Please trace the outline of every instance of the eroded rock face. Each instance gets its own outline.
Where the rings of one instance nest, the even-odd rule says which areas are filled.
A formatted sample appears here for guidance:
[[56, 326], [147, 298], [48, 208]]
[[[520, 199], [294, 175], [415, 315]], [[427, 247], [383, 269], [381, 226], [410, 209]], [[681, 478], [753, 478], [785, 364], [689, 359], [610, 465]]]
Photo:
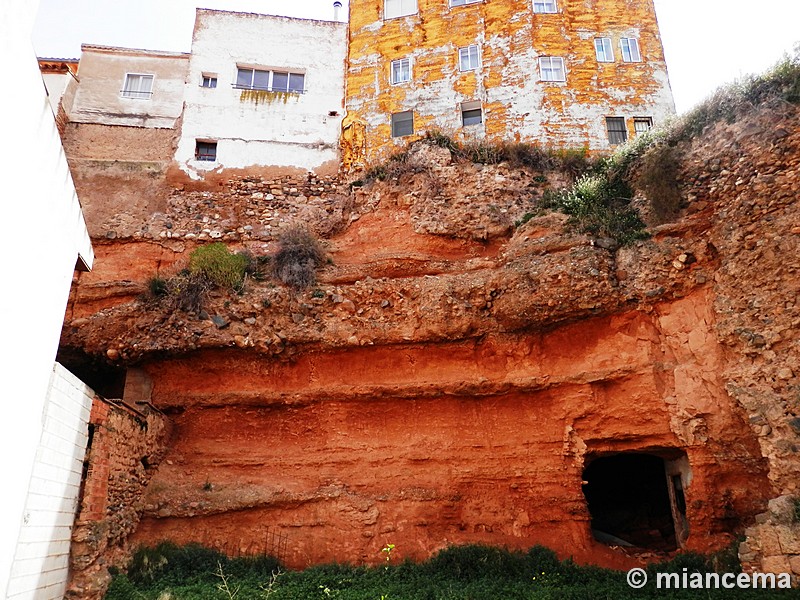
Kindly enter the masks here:
[[[796, 200], [800, 147], [796, 110], [761, 111], [742, 123], [715, 125], [703, 138], [681, 146], [684, 208], [678, 221], [655, 228], [651, 239], [623, 248], [569, 232], [561, 215], [541, 215], [513, 228], [545, 186], [559, 182], [559, 175], [459, 164], [437, 158], [426, 167], [349, 192], [344, 186], [276, 204], [271, 182], [240, 181], [224, 192], [174, 192], [163, 219], [177, 231], [151, 240], [131, 235], [102, 243], [95, 272], [77, 280], [62, 339], [64, 349], [121, 366], [137, 365], [153, 380], [152, 403], [170, 416], [174, 430], [167, 454], [148, 487], [134, 543], [197, 541], [234, 552], [276, 551], [291, 567], [330, 561], [380, 562], [380, 549], [390, 542], [401, 557], [422, 558], [448, 544], [474, 542], [526, 547], [540, 542], [583, 562], [625, 567], [633, 560], [620, 549], [595, 541], [583, 487], [585, 468], [596, 458], [631, 451], [663, 457], [675, 508], [685, 516], [685, 548], [708, 551], [727, 545], [776, 495], [798, 495], [798, 363], [800, 310], [797, 306], [800, 218]], [[250, 282], [242, 295], [213, 292], [201, 316], [165, 310], [156, 303], [137, 299], [151, 274], [176, 272], [199, 240], [185, 235], [204, 214], [203, 204], [226, 222], [222, 238], [233, 248], [269, 253], [274, 243], [266, 228], [303, 217], [323, 236], [331, 259], [313, 289], [298, 293], [270, 282]], [[780, 565], [797, 563], [788, 541]], [[243, 198], [254, 207], [233, 210]], [[244, 229], [253, 216], [265, 222]], [[323, 226], [330, 214], [337, 227]]]

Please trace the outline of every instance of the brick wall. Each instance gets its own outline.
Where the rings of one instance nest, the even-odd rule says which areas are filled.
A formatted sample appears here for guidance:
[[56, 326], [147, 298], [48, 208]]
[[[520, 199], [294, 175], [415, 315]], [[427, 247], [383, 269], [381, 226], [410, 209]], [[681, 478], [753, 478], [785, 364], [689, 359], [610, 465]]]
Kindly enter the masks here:
[[129, 556], [127, 540], [138, 524], [141, 510], [141, 496], [164, 452], [168, 435], [168, 421], [160, 412], [145, 404], [137, 404], [137, 408], [118, 402], [95, 397], [89, 419], [90, 441], [85, 460], [85, 470], [80, 507], [73, 534], [70, 561], [71, 574], [66, 597], [93, 600], [102, 598], [110, 581], [109, 566], [124, 566]]

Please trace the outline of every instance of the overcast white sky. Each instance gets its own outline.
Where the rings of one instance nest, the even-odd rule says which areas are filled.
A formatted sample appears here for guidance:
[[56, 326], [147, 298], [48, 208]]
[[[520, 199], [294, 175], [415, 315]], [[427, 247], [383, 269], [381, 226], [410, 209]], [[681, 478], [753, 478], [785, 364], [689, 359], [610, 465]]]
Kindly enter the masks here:
[[[689, 109], [719, 86], [749, 73], [762, 71], [778, 61], [784, 53], [791, 53], [795, 44], [800, 41], [800, 0], [655, 0], [673, 91], [679, 113]], [[90, 43], [161, 50], [190, 51], [195, 6], [209, 8], [324, 19], [331, 19], [333, 15], [332, 0], [206, 0], [198, 4], [197, 0], [42, 0], [33, 41], [37, 54], [42, 57], [80, 57], [80, 43]], [[343, 15], [347, 15], [347, 0], [343, 0]]]

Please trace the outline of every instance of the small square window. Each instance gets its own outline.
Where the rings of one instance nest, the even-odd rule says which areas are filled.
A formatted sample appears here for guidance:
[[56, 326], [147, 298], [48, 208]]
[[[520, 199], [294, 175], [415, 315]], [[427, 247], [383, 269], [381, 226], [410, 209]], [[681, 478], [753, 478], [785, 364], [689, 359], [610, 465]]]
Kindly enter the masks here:
[[125, 78], [123, 88], [121, 92], [122, 97], [137, 99], [149, 99], [152, 95], [152, 91], [154, 75], [148, 74], [138, 74], [128, 73]]
[[384, 19], [391, 19], [416, 14], [418, 10], [417, 5], [417, 0], [384, 0]]
[[480, 2], [483, 0], [450, 0], [450, 6], [453, 7], [466, 5]]
[[412, 135], [414, 130], [413, 123], [413, 111], [405, 111], [403, 112], [395, 113], [391, 115], [391, 121], [392, 137], [400, 137]]
[[596, 57], [599, 62], [614, 62], [614, 57], [611, 39], [612, 38], [605, 37], [601, 38], [595, 38], [594, 42], [595, 42]]
[[411, 63], [409, 58], [392, 61], [391, 66], [391, 83], [396, 84], [411, 81]]
[[208, 161], [212, 162], [216, 161], [217, 149], [217, 142], [196, 141], [195, 159], [199, 161]]
[[217, 88], [217, 79], [216, 75], [207, 75], [205, 74], [202, 76], [201, 87], [208, 88]]
[[607, 117], [606, 120], [609, 142], [613, 145], [621, 144], [627, 141], [627, 131], [624, 117]]
[[462, 122], [463, 126], [477, 125], [482, 123], [482, 110], [480, 101], [473, 101], [471, 102], [467, 102], [461, 103]]
[[462, 71], [476, 70], [479, 66], [479, 50], [477, 45], [470, 45], [470, 46], [459, 49], [459, 70]]
[[557, 7], [556, 0], [533, 0], [533, 7], [534, 13], [557, 13]]
[[634, 119], [634, 130], [636, 135], [644, 133], [652, 129], [653, 125], [653, 121], [651, 117], [639, 117]]
[[564, 59], [560, 57], [540, 57], [539, 62], [541, 77], [542, 81], [566, 81], [565, 73]]
[[622, 56], [624, 62], [641, 62], [641, 57], [639, 47], [638, 40], [634, 38], [621, 38], [620, 41]]

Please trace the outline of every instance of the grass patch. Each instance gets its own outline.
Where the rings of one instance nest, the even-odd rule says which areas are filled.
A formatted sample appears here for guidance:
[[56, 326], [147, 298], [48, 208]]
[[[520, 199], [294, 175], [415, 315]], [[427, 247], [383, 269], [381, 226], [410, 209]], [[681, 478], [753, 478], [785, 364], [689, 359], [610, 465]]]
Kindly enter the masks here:
[[752, 75], [722, 87], [700, 104], [681, 118], [671, 129], [669, 133], [670, 140], [677, 141], [689, 139], [701, 135], [706, 127], [720, 121], [732, 122], [760, 105], [776, 102], [786, 102], [790, 104], [800, 104], [800, 46], [796, 46], [793, 54], [786, 56], [769, 70], [759, 75]]
[[[326, 565], [284, 573], [276, 561], [268, 557], [230, 559], [217, 552], [197, 546], [178, 547], [170, 544], [162, 544], [156, 548], [137, 551], [127, 573], [115, 575], [105, 600], [145, 599], [210, 600], [229, 598], [234, 589], [238, 600], [307, 600], [335, 598], [342, 600], [573, 600], [661, 598], [698, 599], [698, 589], [658, 591], [653, 583], [656, 571], [691, 574], [712, 572], [712, 562], [700, 555], [684, 554], [670, 562], [648, 567], [649, 584], [640, 591], [628, 587], [625, 573], [558, 560], [553, 551], [537, 546], [526, 552], [474, 545], [449, 547], [422, 563], [403, 562], [367, 568], [342, 565]], [[702, 597], [711, 599], [780, 598], [793, 597], [793, 591], [714, 589], [701, 591]]]
[[241, 287], [245, 275], [245, 271], [249, 261], [247, 255], [231, 253], [225, 244], [220, 242], [215, 242], [195, 249], [190, 255], [189, 264], [189, 270], [191, 274], [204, 276], [212, 283], [222, 288], [231, 288], [235, 289]]

